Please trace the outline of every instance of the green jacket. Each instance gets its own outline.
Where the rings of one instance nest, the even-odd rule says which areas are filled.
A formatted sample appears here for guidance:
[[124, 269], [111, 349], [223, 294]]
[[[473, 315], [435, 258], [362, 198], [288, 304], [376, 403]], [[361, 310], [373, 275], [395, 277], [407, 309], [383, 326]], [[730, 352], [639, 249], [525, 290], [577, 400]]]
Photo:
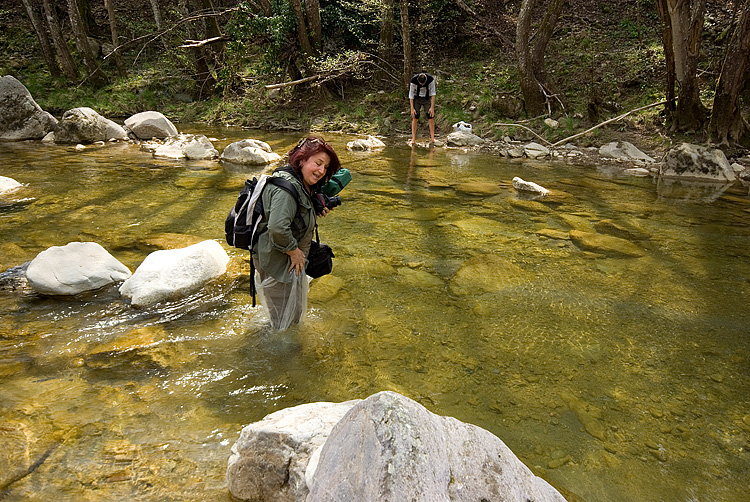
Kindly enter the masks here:
[[298, 247], [307, 255], [309, 251], [315, 224], [315, 214], [310, 193], [305, 189], [303, 183], [290, 173], [280, 171], [272, 175], [289, 180], [295, 187], [299, 195], [299, 205], [292, 194], [281, 188], [267, 182], [261, 197], [265, 212], [258, 229], [261, 233], [255, 249], [257, 256], [256, 266], [279, 282], [286, 283], [291, 282], [292, 278], [289, 269], [291, 261], [286, 252]]

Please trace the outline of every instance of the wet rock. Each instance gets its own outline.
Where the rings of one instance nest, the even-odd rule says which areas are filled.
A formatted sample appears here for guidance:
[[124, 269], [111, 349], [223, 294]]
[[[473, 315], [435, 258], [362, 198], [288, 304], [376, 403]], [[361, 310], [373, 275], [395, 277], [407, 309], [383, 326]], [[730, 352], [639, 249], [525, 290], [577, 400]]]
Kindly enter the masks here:
[[306, 502], [339, 502], [357, 500], [450, 500], [565, 501], [563, 497], [544, 480], [535, 476], [500, 439], [483, 429], [451, 418], [435, 415], [414, 401], [394, 392], [379, 392], [354, 405], [333, 429], [320, 451], [318, 466], [310, 465], [305, 475], [310, 491]]
[[502, 189], [493, 183], [485, 182], [467, 182], [465, 183], [461, 183], [455, 186], [456, 191], [464, 194], [476, 196], [489, 196], [496, 195], [502, 192]]
[[273, 151], [267, 143], [253, 139], [243, 139], [232, 143], [225, 148], [221, 155], [221, 160], [237, 164], [248, 165], [266, 165], [280, 160], [281, 156]]
[[559, 215], [562, 220], [569, 226], [573, 229], [585, 232], [595, 232], [594, 225], [588, 218], [572, 214], [566, 213], [560, 213]]
[[244, 501], [265, 500], [288, 501], [304, 501], [308, 491], [305, 475], [311, 455], [324, 444], [333, 428], [357, 401], [347, 401], [340, 403], [328, 403], [322, 402], [307, 404], [281, 410], [267, 416], [262, 420], [244, 427], [236, 443], [232, 446], [226, 475], [228, 491], [236, 499]]
[[169, 138], [161, 145], [156, 148], [153, 153], [154, 157], [174, 159], [183, 159], [198, 160], [215, 159], [219, 157], [218, 151], [213, 146], [210, 140], [205, 135], [179, 134]]
[[144, 140], [149, 140], [154, 138], [163, 139], [178, 134], [178, 131], [172, 122], [160, 112], [152, 111], [146, 111], [135, 114], [124, 121], [124, 129], [128, 132], [132, 133], [137, 139]]
[[441, 287], [444, 285], [443, 281], [438, 277], [423, 270], [413, 269], [406, 267], [402, 267], [397, 270], [398, 274], [398, 281], [409, 287], [420, 289], [427, 289]]
[[324, 303], [330, 300], [337, 295], [344, 285], [345, 281], [339, 277], [330, 274], [321, 277], [311, 282], [309, 294], [309, 301], [317, 303]]
[[609, 219], [598, 221], [594, 226], [595, 230], [600, 233], [612, 235], [627, 240], [643, 240], [649, 237], [647, 233], [639, 229], [627, 224]]
[[543, 213], [547, 213], [552, 212], [551, 208], [540, 202], [532, 200], [516, 199], [510, 199], [509, 201], [510, 205], [518, 209], [527, 211]]
[[524, 145], [523, 150], [525, 155], [529, 158], [533, 159], [546, 157], [550, 155], [550, 149], [538, 143], [532, 142]]
[[54, 246], [40, 253], [31, 261], [26, 272], [26, 277], [32, 289], [39, 293], [49, 295], [73, 295], [88, 291], [93, 291], [108, 285], [125, 280], [131, 276], [130, 270], [111, 255], [100, 244], [92, 242], [73, 242], [63, 246]]
[[563, 231], [554, 229], [547, 228], [543, 229], [537, 231], [536, 234], [545, 237], [552, 239], [559, 240], [570, 240], [570, 236], [568, 232]]
[[465, 262], [450, 281], [450, 289], [453, 294], [461, 296], [465, 295], [499, 291], [508, 287], [520, 284], [527, 280], [527, 273], [519, 266], [500, 256], [486, 254], [473, 257]]
[[513, 188], [519, 191], [542, 196], [549, 194], [549, 190], [533, 182], [525, 181], [519, 177], [513, 177], [512, 182]]
[[133, 306], [142, 307], [169, 300], [179, 299], [197, 291], [210, 281], [219, 277], [226, 272], [229, 256], [217, 241], [207, 240], [182, 249], [160, 250], [149, 254], [129, 279], [124, 282], [120, 288], [120, 294], [125, 298], [130, 299]]
[[612, 158], [619, 161], [633, 161], [639, 163], [647, 164], [656, 163], [655, 159], [644, 153], [632, 144], [626, 141], [616, 141], [604, 145], [599, 148], [599, 154], [603, 157], [608, 158]]
[[641, 257], [645, 255], [645, 251], [641, 248], [629, 241], [616, 237], [608, 235], [571, 230], [570, 235], [571, 239], [576, 246], [583, 250], [616, 257]]
[[670, 150], [667, 154], [664, 161], [659, 170], [659, 175], [666, 178], [679, 178], [718, 182], [727, 182], [736, 180], [736, 175], [723, 152], [718, 149], [712, 149], [697, 145], [682, 143], [681, 145]]
[[604, 427], [600, 420], [600, 410], [581, 399], [567, 392], [563, 392], [561, 396], [570, 409], [574, 412], [580, 422], [588, 433], [595, 438], [603, 441], [605, 437]]
[[43, 110], [35, 101], [26, 87], [13, 76], [6, 75], [0, 77], [0, 141], [16, 141], [41, 139], [55, 128], [57, 121], [51, 114]]
[[381, 149], [385, 148], [385, 143], [379, 139], [373, 136], [369, 135], [366, 139], [358, 139], [347, 143], [347, 148], [352, 151], [369, 151]]
[[80, 107], [66, 111], [54, 130], [54, 139], [56, 143], [63, 143], [82, 144], [113, 140], [124, 140], [128, 139], [126, 131], [114, 121], [107, 119], [89, 107]]

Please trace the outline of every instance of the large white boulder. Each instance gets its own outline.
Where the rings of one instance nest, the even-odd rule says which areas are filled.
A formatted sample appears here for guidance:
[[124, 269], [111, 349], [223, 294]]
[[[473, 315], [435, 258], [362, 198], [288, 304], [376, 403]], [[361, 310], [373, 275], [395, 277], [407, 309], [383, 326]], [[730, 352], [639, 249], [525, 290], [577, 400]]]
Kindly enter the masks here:
[[33, 139], [41, 139], [56, 127], [57, 121], [52, 115], [42, 109], [35, 101], [26, 87], [13, 76], [7, 75], [0, 77], [0, 141], [17, 141]]
[[159, 250], [148, 255], [129, 279], [124, 282], [120, 288], [120, 293], [124, 298], [130, 299], [132, 306], [143, 307], [162, 302], [181, 298], [197, 291], [207, 283], [225, 273], [229, 257], [221, 245], [213, 240], [207, 240], [181, 249]]
[[236, 500], [296, 500], [303, 501], [308, 492], [305, 475], [311, 455], [326, 441], [331, 430], [359, 399], [340, 403], [321, 402], [306, 404], [280, 410], [269, 415], [259, 422], [248, 425], [243, 429], [237, 442], [232, 446], [227, 471], [227, 483], [229, 491]]
[[451, 418], [435, 415], [414, 401], [394, 392], [381, 392], [364, 399], [335, 404], [317, 403], [302, 405], [269, 415], [262, 421], [246, 427], [233, 447], [227, 472], [227, 484], [233, 499], [244, 501], [267, 500], [297, 502], [343, 502], [418, 501], [422, 502], [500, 500], [514, 502], [565, 502], [563, 496], [544, 480], [535, 476], [500, 439], [483, 429]]
[[154, 150], [153, 155], [157, 157], [172, 159], [184, 159], [199, 160], [216, 159], [219, 155], [210, 140], [204, 135], [182, 134], [178, 134], [167, 139], [164, 144], [160, 145]]
[[273, 151], [267, 143], [253, 139], [244, 139], [230, 144], [222, 151], [221, 160], [232, 163], [247, 165], [266, 165], [280, 160], [281, 156]]
[[665, 157], [664, 163], [660, 166], [659, 175], [666, 178], [676, 178], [717, 182], [731, 182], [736, 180], [737, 176], [722, 150], [707, 148], [702, 146], [683, 143], [677, 147], [670, 150]]
[[130, 270], [111, 255], [99, 243], [89, 242], [71, 242], [64, 246], [54, 246], [38, 254], [31, 262], [26, 271], [27, 280], [32, 289], [39, 293], [47, 295], [73, 295], [88, 291], [92, 291], [126, 279], [131, 276]]
[[3, 176], [0, 176], [0, 194], [8, 193], [14, 191], [23, 186], [22, 184], [11, 178]]
[[131, 132], [137, 139], [144, 140], [149, 140], [155, 138], [162, 139], [179, 134], [173, 123], [165, 116], [162, 113], [154, 111], [145, 111], [133, 115], [125, 120], [124, 125], [125, 130]]
[[450, 133], [446, 138], [446, 145], [454, 147], [468, 147], [477, 146], [486, 143], [484, 139], [466, 130], [458, 130]]
[[79, 144], [113, 140], [124, 140], [128, 138], [124, 128], [113, 121], [102, 116], [94, 110], [88, 107], [78, 107], [65, 112], [55, 128], [53, 140], [57, 143], [72, 143]]

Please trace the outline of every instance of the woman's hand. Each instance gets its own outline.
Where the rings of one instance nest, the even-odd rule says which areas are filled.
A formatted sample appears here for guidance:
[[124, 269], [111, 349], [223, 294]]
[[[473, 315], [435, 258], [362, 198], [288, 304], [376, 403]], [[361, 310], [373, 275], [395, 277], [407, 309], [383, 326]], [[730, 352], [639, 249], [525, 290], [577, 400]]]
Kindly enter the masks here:
[[304, 254], [300, 248], [294, 248], [296, 249], [287, 252], [287, 253], [291, 259], [291, 264], [288, 272], [294, 271], [296, 275], [304, 271], [305, 265], [305, 258]]
[[331, 209], [324, 207], [321, 213], [320, 213], [316, 216], [321, 216], [319, 217], [325, 216], [330, 213]]

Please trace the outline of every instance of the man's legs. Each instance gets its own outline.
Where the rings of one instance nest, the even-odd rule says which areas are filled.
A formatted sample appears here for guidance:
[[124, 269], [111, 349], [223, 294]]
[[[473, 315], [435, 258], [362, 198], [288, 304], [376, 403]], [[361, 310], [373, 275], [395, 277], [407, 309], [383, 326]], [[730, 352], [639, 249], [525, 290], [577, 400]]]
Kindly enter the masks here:
[[414, 117], [412, 119], [411, 131], [412, 129], [412, 135], [411, 139], [410, 144], [414, 144], [416, 140], [416, 134], [418, 123], [418, 118]]
[[435, 124], [434, 117], [430, 117], [428, 121], [431, 139], [431, 142], [434, 143], [435, 141]]

